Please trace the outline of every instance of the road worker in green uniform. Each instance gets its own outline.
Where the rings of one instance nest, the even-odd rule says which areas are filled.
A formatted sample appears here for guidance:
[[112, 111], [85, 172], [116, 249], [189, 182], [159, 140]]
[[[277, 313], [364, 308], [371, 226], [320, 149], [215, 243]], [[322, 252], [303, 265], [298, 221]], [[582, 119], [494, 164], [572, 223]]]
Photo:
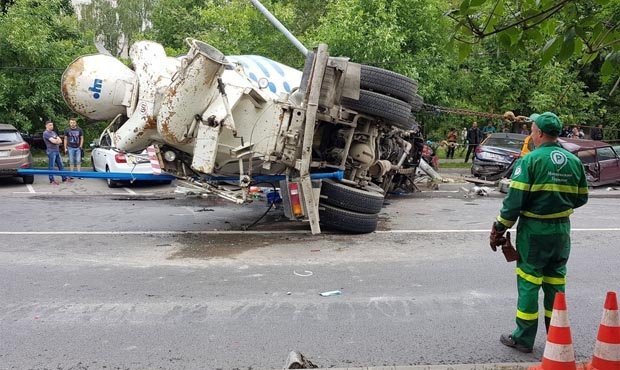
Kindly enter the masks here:
[[516, 318], [517, 328], [510, 334], [503, 334], [500, 338], [501, 343], [525, 353], [532, 352], [538, 325], [538, 296], [541, 285], [544, 293], [545, 322], [548, 332], [555, 292], [564, 292], [565, 286], [566, 265], [570, 251], [570, 226], [569, 215], [573, 214], [573, 209], [584, 205], [588, 199], [588, 187], [583, 165], [577, 157], [564, 149], [556, 141], [563, 127], [558, 117], [549, 111], [540, 115], [534, 114], [529, 118], [533, 121], [530, 135], [536, 149], [520, 159], [515, 166], [510, 187], [497, 220], [493, 225], [490, 237], [490, 245], [493, 250], [504, 243], [504, 232], [515, 224], [518, 218], [516, 246], [519, 257], [516, 270], [517, 277], [518, 299]]

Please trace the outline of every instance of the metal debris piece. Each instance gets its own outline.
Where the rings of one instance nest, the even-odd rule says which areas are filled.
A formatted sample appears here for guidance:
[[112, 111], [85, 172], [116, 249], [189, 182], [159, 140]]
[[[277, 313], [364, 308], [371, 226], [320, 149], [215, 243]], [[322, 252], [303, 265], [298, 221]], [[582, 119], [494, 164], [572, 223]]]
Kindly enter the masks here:
[[298, 369], [319, 368], [308, 360], [300, 353], [296, 351], [291, 351], [288, 356], [284, 369]]
[[328, 291], [320, 293], [320, 295], [324, 297], [335, 296], [341, 295], [343, 293], [339, 290], [334, 290], [336, 291]]
[[305, 270], [304, 273], [298, 273], [295, 271], [293, 271], [294, 275], [302, 277], [306, 277], [314, 275], [312, 271]]

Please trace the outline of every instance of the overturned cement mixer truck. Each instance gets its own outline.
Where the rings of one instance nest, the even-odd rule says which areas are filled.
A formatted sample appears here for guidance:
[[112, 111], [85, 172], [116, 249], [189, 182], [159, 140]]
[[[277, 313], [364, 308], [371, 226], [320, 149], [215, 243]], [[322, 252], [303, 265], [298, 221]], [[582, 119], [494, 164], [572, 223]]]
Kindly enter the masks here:
[[136, 42], [130, 49], [131, 68], [111, 56], [100, 54], [80, 57], [69, 65], [62, 77], [61, 88], [65, 101], [73, 111], [91, 120], [113, 120], [117, 123], [114, 132], [117, 149], [126, 152], [139, 152], [148, 147], [155, 151], [161, 169], [177, 178], [179, 184], [241, 204], [252, 201], [249, 191], [252, 184], [268, 182], [279, 188], [287, 218], [310, 222], [311, 233], [319, 233], [322, 227], [353, 233], [373, 232], [377, 227], [378, 217], [387, 193], [397, 189], [413, 191], [416, 169], [421, 163], [422, 141], [413, 115], [423, 104], [414, 80], [387, 70], [354, 63], [345, 58], [329, 56], [327, 45], [322, 44], [307, 54], [303, 72], [259, 56], [224, 56], [219, 50], [201, 41], [188, 38], [189, 52], [180, 58], [168, 57], [160, 44], [147, 41]]

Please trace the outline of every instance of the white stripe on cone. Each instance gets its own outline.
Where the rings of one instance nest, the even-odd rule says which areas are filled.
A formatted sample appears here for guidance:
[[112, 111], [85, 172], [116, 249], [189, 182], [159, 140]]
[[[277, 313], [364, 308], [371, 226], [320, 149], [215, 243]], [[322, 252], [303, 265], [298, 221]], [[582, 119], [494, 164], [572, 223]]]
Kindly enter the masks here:
[[560, 327], [567, 327], [571, 326], [569, 324], [568, 315], [566, 310], [553, 310], [550, 324], [551, 326]]
[[619, 311], [615, 310], [609, 310], [605, 309], [603, 315], [601, 322], [601, 325], [612, 327], [619, 327], [620, 323]]
[[609, 361], [620, 362], [620, 344], [612, 344], [601, 342], [597, 340], [594, 350], [594, 356], [600, 359]]
[[552, 343], [547, 341], [544, 352], [543, 357], [550, 360], [558, 362], [575, 362], [575, 357], [572, 343], [568, 345], [563, 345]]

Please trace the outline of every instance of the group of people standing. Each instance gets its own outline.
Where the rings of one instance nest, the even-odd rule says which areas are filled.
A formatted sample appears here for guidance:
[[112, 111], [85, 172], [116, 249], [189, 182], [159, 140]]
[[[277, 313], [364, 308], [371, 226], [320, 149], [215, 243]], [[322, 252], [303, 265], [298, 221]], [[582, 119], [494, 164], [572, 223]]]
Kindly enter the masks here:
[[[59, 147], [64, 146], [64, 152], [69, 156], [69, 164], [71, 171], [75, 171], [79, 172], [81, 168], [82, 153], [84, 141], [84, 134], [81, 128], [79, 128], [75, 119], [70, 119], [68, 128], [64, 132], [64, 141], [54, 129], [54, 123], [48, 120], [45, 125], [46, 129], [43, 134], [43, 139], [46, 146], [46, 153], [48, 157], [48, 169], [52, 170], [56, 167], [62, 172], [64, 169], [63, 163]], [[49, 180], [51, 185], [57, 185], [60, 183], [55, 180], [54, 176], [50, 173]], [[73, 177], [62, 175], [62, 182], [73, 182]]]

